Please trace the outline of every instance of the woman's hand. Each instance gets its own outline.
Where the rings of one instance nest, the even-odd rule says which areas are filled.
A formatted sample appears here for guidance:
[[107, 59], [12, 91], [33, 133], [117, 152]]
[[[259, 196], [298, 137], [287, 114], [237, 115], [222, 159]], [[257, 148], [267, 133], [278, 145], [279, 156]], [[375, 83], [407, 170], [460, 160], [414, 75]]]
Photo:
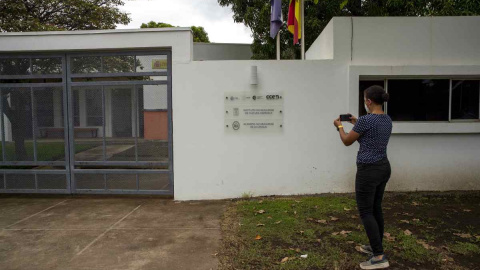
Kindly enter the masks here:
[[356, 124], [357, 120], [357, 118], [355, 116], [351, 115], [350, 119], [350, 123], [354, 125]]
[[338, 128], [339, 125], [340, 127], [341, 123], [340, 118], [336, 118], [338, 119], [335, 119], [333, 123], [336, 128]]

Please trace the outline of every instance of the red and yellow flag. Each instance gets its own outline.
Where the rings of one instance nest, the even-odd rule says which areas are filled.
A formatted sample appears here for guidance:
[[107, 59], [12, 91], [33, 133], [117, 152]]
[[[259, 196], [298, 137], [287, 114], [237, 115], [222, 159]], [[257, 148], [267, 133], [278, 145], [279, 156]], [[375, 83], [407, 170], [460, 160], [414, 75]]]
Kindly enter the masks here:
[[298, 44], [299, 43], [299, 39], [301, 39], [301, 19], [300, 0], [290, 0], [289, 4], [288, 21], [287, 20], [288, 29], [294, 36], [294, 44]]

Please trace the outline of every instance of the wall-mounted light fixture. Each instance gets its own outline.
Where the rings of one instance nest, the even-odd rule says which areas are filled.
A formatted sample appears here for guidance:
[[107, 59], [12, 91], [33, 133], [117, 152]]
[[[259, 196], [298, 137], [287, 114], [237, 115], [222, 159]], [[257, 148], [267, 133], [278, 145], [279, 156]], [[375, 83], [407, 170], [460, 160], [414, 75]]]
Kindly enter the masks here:
[[251, 66], [250, 83], [252, 85], [258, 85], [258, 79], [257, 70], [257, 66]]

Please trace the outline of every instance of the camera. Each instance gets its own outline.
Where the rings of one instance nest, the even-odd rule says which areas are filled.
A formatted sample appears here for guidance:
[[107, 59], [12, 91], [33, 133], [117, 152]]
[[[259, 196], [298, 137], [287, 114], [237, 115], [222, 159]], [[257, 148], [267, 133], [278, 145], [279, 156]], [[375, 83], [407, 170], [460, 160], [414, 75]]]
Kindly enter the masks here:
[[340, 117], [340, 121], [343, 121], [341, 122], [345, 121], [349, 122], [352, 120], [349, 118], [353, 116], [350, 114], [341, 114]]

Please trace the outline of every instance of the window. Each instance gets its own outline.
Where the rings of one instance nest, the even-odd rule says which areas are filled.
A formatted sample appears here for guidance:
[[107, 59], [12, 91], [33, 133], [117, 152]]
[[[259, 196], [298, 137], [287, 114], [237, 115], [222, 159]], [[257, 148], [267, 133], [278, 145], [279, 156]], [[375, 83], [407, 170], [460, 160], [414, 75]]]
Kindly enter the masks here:
[[414, 80], [388, 80], [388, 91], [390, 98], [388, 105], [388, 113], [394, 121], [449, 121], [449, 79], [432, 80], [428, 79], [416, 79]]
[[479, 119], [479, 110], [480, 100], [479, 96], [480, 92], [480, 81], [476, 80], [452, 80], [452, 90], [451, 119]]
[[386, 113], [391, 117], [393, 121], [427, 121], [476, 120], [480, 119], [480, 80], [439, 79], [424, 78], [420, 79], [388, 79], [384, 81], [380, 80], [362, 80], [359, 84], [359, 116], [366, 115], [363, 102], [363, 91], [370, 86], [375, 85], [386, 86], [385, 89], [390, 95], [388, 106], [384, 108]]

